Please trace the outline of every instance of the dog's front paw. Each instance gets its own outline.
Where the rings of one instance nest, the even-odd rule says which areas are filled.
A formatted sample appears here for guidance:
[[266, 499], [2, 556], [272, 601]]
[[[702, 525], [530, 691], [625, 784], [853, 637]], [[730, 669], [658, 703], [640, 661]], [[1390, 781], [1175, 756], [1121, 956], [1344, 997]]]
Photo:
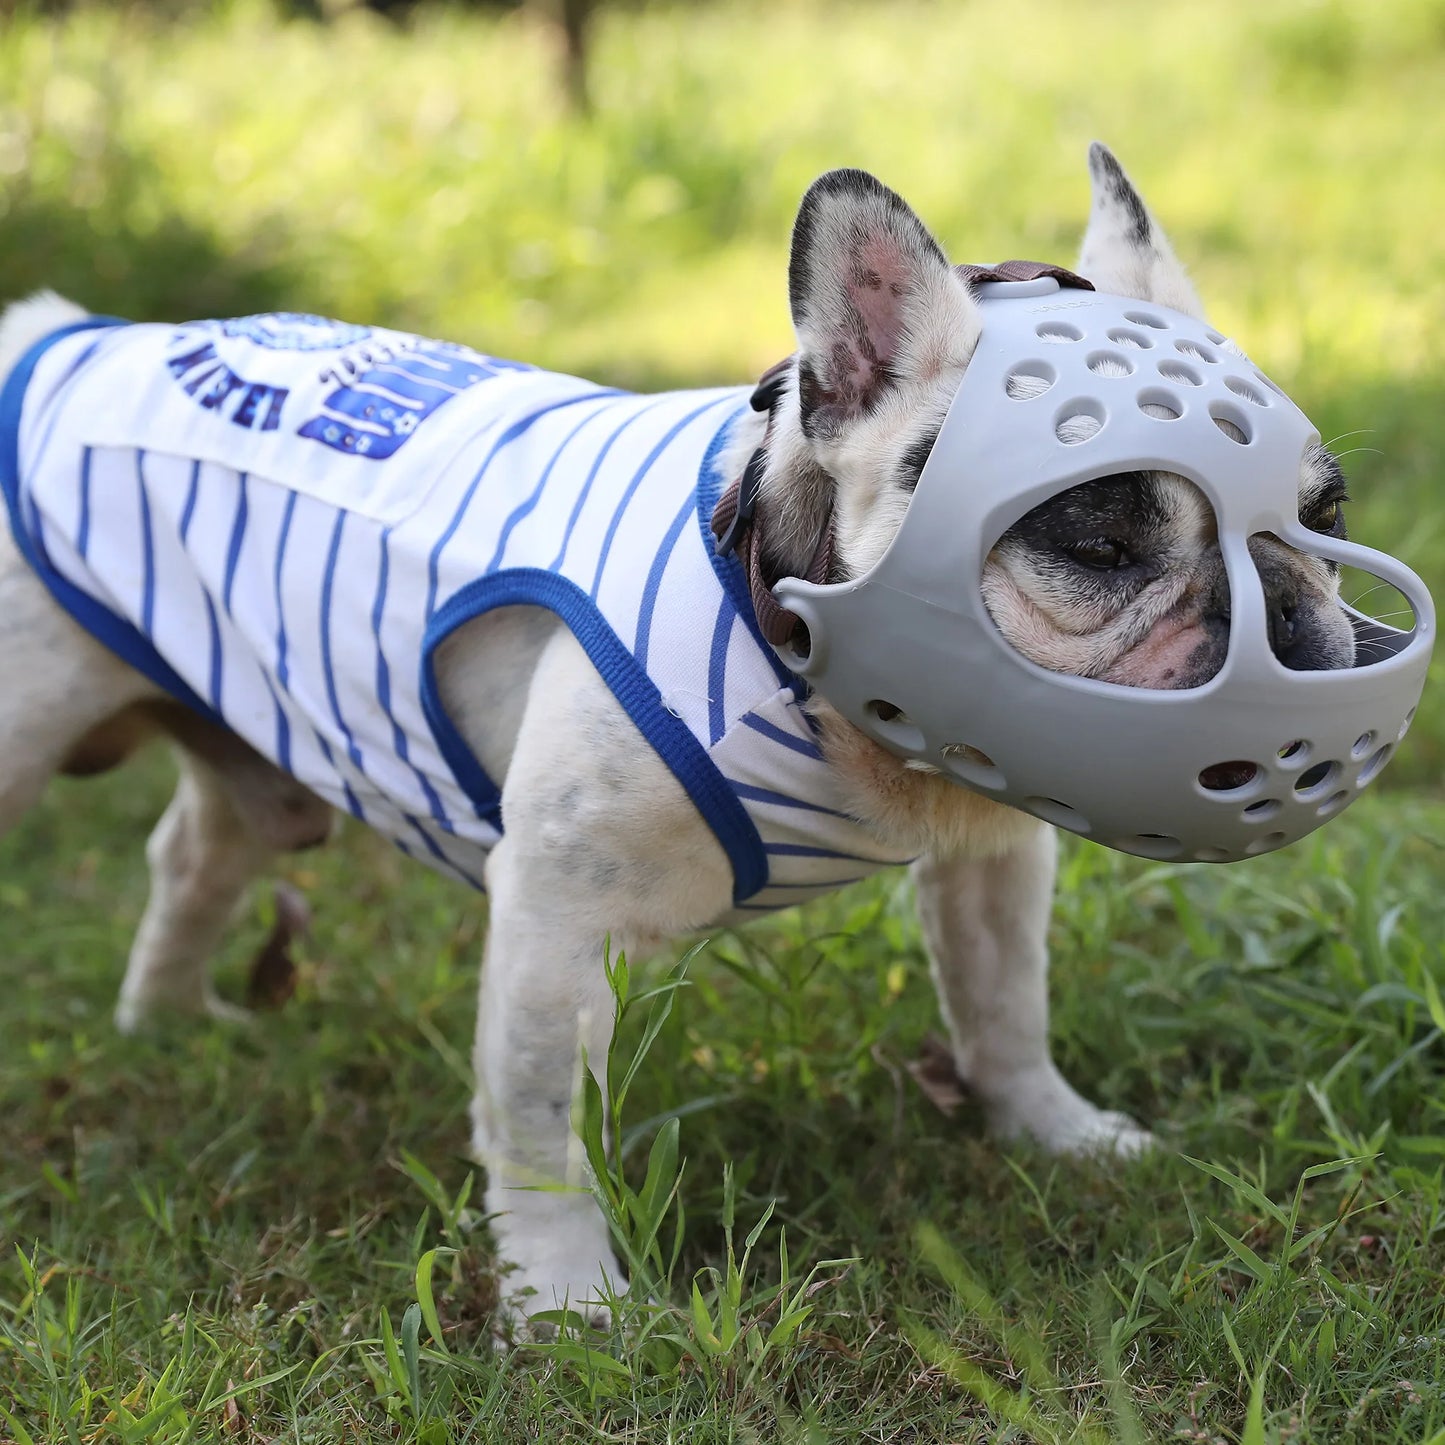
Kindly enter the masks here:
[[[538, 1338], [552, 1333], [554, 1325], [534, 1317], [565, 1309], [591, 1328], [608, 1329], [612, 1321], [608, 1300], [625, 1293], [629, 1285], [614, 1261], [605, 1224], [590, 1196], [580, 1193], [507, 1191], [509, 1212], [494, 1215], [492, 1222], [499, 1257], [508, 1263], [502, 1286], [502, 1324], [515, 1338]], [[496, 1202], [489, 1190], [489, 1209]]]
[[988, 1097], [990, 1127], [995, 1134], [1006, 1139], [1028, 1136], [1052, 1154], [1077, 1156], [1102, 1155], [1127, 1158], [1136, 1156], [1155, 1146], [1153, 1135], [1122, 1112], [1101, 1110], [1079, 1095], [1051, 1065], [1027, 1071], [995, 1084]]
[[627, 1280], [604, 1275], [599, 1267], [590, 1275], [585, 1269], [555, 1261], [533, 1270], [513, 1269], [505, 1276], [499, 1324], [514, 1341], [550, 1339], [556, 1334], [556, 1320], [548, 1317], [566, 1312], [581, 1327], [607, 1332], [612, 1326], [612, 1314], [608, 1299], [626, 1292]]

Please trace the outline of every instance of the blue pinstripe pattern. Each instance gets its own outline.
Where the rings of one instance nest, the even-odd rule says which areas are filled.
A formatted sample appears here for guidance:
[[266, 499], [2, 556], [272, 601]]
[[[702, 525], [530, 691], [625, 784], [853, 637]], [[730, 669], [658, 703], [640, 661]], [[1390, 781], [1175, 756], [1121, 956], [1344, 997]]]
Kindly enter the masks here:
[[222, 595], [224, 609], [228, 614], [232, 614], [232, 602], [235, 579], [248, 521], [249, 509], [247, 476], [243, 471], [238, 477], [237, 500], [227, 554], [224, 585]]
[[714, 399], [689, 412], [669, 429], [650, 451], [629, 482], [614, 512], [604, 536], [590, 591], [591, 600], [595, 603], [612, 544], [629, 503], [644, 478], [674, 439], [693, 421], [704, 412], [719, 404]]
[[341, 710], [337, 689], [332, 647], [331, 610], [336, 567], [344, 525], [348, 514], [343, 511], [337, 511], [323, 572], [319, 620], [322, 666], [328, 700], [333, 717], [341, 733], [349, 759], [358, 771], [364, 772], [361, 753], [355, 741], [354, 735]]
[[576, 525], [598, 474], [617, 440], [636, 422], [659, 405], [665, 398], [649, 398], [646, 404], [633, 411], [607, 436], [592, 463], [578, 492], [564, 529], [561, 544], [547, 571], [558, 572], [562, 569]]
[[140, 629], [148, 638], [154, 634], [155, 582], [155, 545], [150, 502], [146, 489], [143, 464], [145, 453], [137, 450], [135, 457], [136, 477], [139, 507], [142, 557], [142, 591]]
[[495, 548], [485, 569], [488, 573], [496, 571], [501, 566], [508, 542], [517, 526], [535, 510], [547, 484], [561, 456], [578, 432], [601, 413], [603, 408], [599, 407], [581, 420], [568, 432], [551, 456], [542, 471], [536, 485], [526, 499], [510, 513], [500, 532]]
[[[287, 689], [288, 671], [283, 585], [283, 566], [298, 495], [291, 493], [286, 499], [279, 531], [273, 575], [273, 590], [277, 621], [275, 670], [278, 684], [283, 691]], [[278, 698], [276, 730], [278, 763], [289, 772], [292, 764], [290, 722]]]
[[794, 752], [817, 761], [822, 761], [822, 754], [817, 745], [788, 733], [765, 720], [749, 713], [742, 720], [744, 725], [763, 736]]
[[651, 639], [652, 622], [662, 576], [693, 507], [691, 497], [684, 504], [663, 538], [657, 554], [648, 572], [639, 612], [633, 652], [639, 666], [646, 669]]
[[[201, 328], [230, 372], [277, 399], [269, 410], [199, 406], [197, 377], [175, 372], [195, 350], [196, 328], [126, 327], [104, 340], [80, 333], [39, 346], [0, 393], [0, 482], [22, 552], [81, 624], [163, 687], [232, 730], [329, 801], [386, 834], [402, 851], [476, 887], [503, 824], [500, 793], [442, 703], [437, 651], [455, 629], [497, 607], [546, 608], [571, 631], [631, 724], [678, 780], [732, 863], [735, 907], [748, 914], [794, 905], [893, 861], [843, 808], [795, 682], [760, 636], [737, 562], [716, 557], [707, 522], [722, 480], [716, 468], [727, 429], [746, 406], [740, 390], [633, 396], [463, 353], [463, 379], [453, 352], [403, 337], [404, 367], [374, 368], [364, 346], [343, 363], [287, 351], [295, 317], [278, 328]], [[39, 376], [30, 424], [46, 436], [20, 478], [17, 437], [30, 376]], [[76, 578], [59, 577], [43, 546], [48, 529]], [[190, 459], [184, 489], [160, 457]], [[145, 395], [144, 416], [129, 416], [118, 396]], [[357, 429], [383, 442], [368, 456], [356, 448]], [[833, 861], [849, 868], [847, 876], [818, 877]], [[107, 484], [129, 466], [134, 486]]]
[[596, 397], [616, 394], [613, 389], [599, 389], [563, 398], [537, 410], [509, 426], [494, 444], [479, 468], [447, 525], [432, 550], [428, 562], [428, 588], [426, 614], [429, 619], [435, 613], [441, 555], [455, 535], [471, 504], [481, 480], [500, 451], [509, 444], [525, 434], [550, 413]]
[[75, 543], [76, 550], [83, 559], [88, 556], [90, 528], [92, 448], [86, 447], [82, 449], [80, 481], [80, 507], [79, 520]]

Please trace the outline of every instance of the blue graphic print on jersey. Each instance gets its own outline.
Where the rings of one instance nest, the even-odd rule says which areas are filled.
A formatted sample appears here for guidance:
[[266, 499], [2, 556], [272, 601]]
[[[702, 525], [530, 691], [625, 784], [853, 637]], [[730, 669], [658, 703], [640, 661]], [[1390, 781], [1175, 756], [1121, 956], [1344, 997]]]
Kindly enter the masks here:
[[372, 335], [372, 327], [342, 322], [307, 313], [279, 312], [195, 323], [204, 328], [216, 330], [225, 336], [243, 338], [267, 349], [297, 352], [329, 350], [351, 345]]
[[408, 344], [374, 343], [354, 349], [322, 373], [322, 380], [336, 380], [338, 387], [325, 398], [322, 414], [298, 427], [298, 434], [341, 452], [380, 461], [392, 456], [427, 418], [453, 397], [503, 369], [527, 370], [522, 364], [501, 362], [457, 345], [407, 338]]

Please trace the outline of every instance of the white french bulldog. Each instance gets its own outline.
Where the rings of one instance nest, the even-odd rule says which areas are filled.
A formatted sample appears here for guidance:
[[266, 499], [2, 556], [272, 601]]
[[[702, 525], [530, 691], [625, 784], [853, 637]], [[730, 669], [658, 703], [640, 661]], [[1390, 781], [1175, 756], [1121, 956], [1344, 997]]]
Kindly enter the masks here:
[[[593, 1300], [614, 1268], [604, 1219], [586, 1193], [533, 1188], [576, 1176], [571, 1117], [579, 1050], [598, 1067], [611, 1034], [603, 942], [640, 958], [679, 936], [782, 907], [890, 863], [909, 860], [955, 1066], [1003, 1139], [1027, 1134], [1051, 1152], [1139, 1152], [1150, 1137], [1134, 1120], [1087, 1103], [1052, 1064], [1047, 1039], [1046, 938], [1056, 859], [1052, 829], [887, 752], [777, 670], [752, 610], [771, 582], [819, 565], [832, 582], [860, 575], [888, 548], [978, 338], [977, 300], [907, 204], [864, 172], [835, 170], [808, 189], [793, 234], [789, 290], [799, 352], [756, 391], [635, 398], [410, 337], [297, 316], [109, 330], [49, 293], [11, 307], [0, 322], [0, 461], [13, 528], [0, 536], [0, 833], [17, 823], [53, 774], [101, 772], [159, 733], [176, 743], [181, 782], [147, 847], [153, 886], [122, 985], [117, 1021], [128, 1030], [159, 1009], [230, 1012], [208, 989], [205, 963], [242, 892], [277, 852], [323, 841], [336, 803], [379, 827], [408, 851], [486, 887], [491, 905], [475, 1047], [474, 1149], [487, 1170], [486, 1203], [521, 1313]], [[982, 580], [991, 616], [1015, 648], [1046, 668], [1143, 687], [1190, 687], [1220, 667], [1230, 610], [1211, 509], [1183, 477], [1142, 473], [1087, 482], [1034, 509], [999, 539]], [[1112, 154], [1090, 150], [1095, 200], [1077, 269], [1100, 289], [1202, 314], [1185, 272]], [[1350, 666], [1354, 645], [1332, 567], [1268, 539], [1255, 540], [1276, 653], [1294, 669]], [[758, 473], [753, 574], [710, 546], [711, 504], [752, 465]], [[1300, 519], [1323, 533], [1343, 536], [1341, 471], [1321, 449], [1299, 476]]]

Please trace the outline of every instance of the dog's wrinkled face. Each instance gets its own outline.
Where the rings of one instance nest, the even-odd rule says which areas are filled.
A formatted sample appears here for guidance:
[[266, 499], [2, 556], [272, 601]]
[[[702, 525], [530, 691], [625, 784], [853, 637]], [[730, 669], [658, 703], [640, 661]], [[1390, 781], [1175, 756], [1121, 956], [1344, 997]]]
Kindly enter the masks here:
[[[861, 172], [835, 172], [816, 183], [803, 202], [794, 236], [789, 288], [800, 345], [796, 386], [781, 398], [770, 445], [770, 473], [792, 478], [774, 519], [784, 548], [815, 535], [820, 514], [832, 509], [841, 577], [861, 575], [879, 559], [893, 538], [980, 333], [977, 304], [920, 221], [898, 196]], [[1150, 472], [1103, 477], [1071, 488], [1033, 509], [1006, 532], [990, 553], [983, 579], [984, 600], [1001, 633], [1024, 655], [1048, 669], [1140, 687], [1177, 689], [1200, 685], [1219, 671], [1230, 639], [1230, 595], [1211, 505], [1192, 483], [1177, 475]], [[1095, 200], [1078, 267], [1099, 289], [1165, 305], [1202, 319], [1202, 307], [1179, 262], [1112, 154], [1097, 144], [1089, 153]], [[1266, 598], [1271, 647], [1295, 671], [1347, 667], [1354, 661], [1354, 631], [1339, 605], [1337, 569], [1266, 534], [1249, 544]], [[1298, 483], [1300, 521], [1325, 536], [1344, 537], [1344, 481], [1334, 457], [1318, 447], [1305, 457]]]
[[[985, 601], [1001, 632], [1023, 654], [1051, 669], [1138, 687], [1187, 688], [1207, 682], [1223, 664], [1230, 636], [1230, 593], [1211, 507], [1195, 485], [1176, 475], [1152, 472], [1113, 476], [1077, 486], [1037, 507], [1011, 527], [992, 552], [983, 581]], [[1346, 667], [1354, 661], [1354, 632], [1338, 603], [1335, 567], [1264, 534], [1249, 545], [1266, 597], [1271, 647], [1284, 666], [1299, 671]], [[1320, 449], [1308, 456], [1300, 486], [1300, 517], [1304, 524], [1329, 536], [1344, 537], [1343, 481], [1334, 459]]]

